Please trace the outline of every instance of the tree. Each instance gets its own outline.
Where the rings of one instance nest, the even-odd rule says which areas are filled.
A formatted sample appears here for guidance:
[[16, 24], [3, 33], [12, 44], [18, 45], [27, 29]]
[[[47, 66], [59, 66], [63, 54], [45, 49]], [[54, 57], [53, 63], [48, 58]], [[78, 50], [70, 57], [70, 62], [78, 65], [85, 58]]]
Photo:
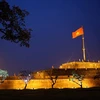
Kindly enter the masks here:
[[[100, 80], [100, 71], [98, 70], [94, 76], [94, 79], [99, 80]], [[100, 82], [96, 82], [96, 85], [100, 86]]]
[[5, 70], [1, 70], [0, 68], [0, 84], [4, 82], [4, 81], [7, 77], [8, 76], [8, 72]]
[[94, 79], [100, 79], [100, 71], [98, 70], [94, 76]]
[[31, 72], [27, 70], [22, 70], [24, 71], [20, 71], [18, 77], [24, 81], [25, 85], [24, 89], [26, 89], [28, 83], [31, 79], [32, 77], [32, 73]]
[[21, 45], [19, 46], [24, 46], [29, 47], [30, 45], [29, 46], [29, 41], [31, 37], [31, 31], [32, 31], [31, 29], [27, 29], [25, 23], [25, 17], [29, 15], [29, 12], [25, 10], [20, 9], [20, 7], [16, 6], [12, 6], [12, 9], [10, 6], [6, 1], [7, 0], [0, 0], [0, 27], [1, 39], [4, 39], [15, 43], [19, 43]]
[[81, 75], [77, 74], [74, 70], [72, 73], [72, 77], [68, 79], [74, 82], [80, 86], [82, 89], [82, 81], [84, 77], [84, 75]]
[[54, 71], [53, 67], [52, 69], [46, 71], [46, 72], [50, 79], [52, 83], [51, 87], [52, 85], [52, 88], [54, 88], [54, 84], [55, 85], [59, 75], [57, 74], [59, 73], [54, 72]]

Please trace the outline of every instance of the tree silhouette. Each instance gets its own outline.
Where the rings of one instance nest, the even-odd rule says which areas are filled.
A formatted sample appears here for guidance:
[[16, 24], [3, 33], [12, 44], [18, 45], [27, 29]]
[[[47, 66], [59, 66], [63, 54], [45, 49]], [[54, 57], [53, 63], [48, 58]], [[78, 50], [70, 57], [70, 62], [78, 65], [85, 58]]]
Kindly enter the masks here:
[[56, 73], [54, 75], [54, 69], [53, 68], [51, 69], [46, 71], [47, 75], [48, 75], [50, 80], [51, 80], [52, 84], [51, 87], [54, 88], [54, 84], [55, 85], [59, 75], [60, 74]]
[[82, 88], [82, 81], [84, 77], [84, 75], [81, 75], [77, 74], [74, 70], [72, 73], [72, 77], [68, 79], [70, 80], [77, 84]]
[[5, 1], [7, 0], [0, 0], [0, 27], [1, 39], [4, 39], [15, 43], [19, 43], [21, 45], [19, 46], [24, 46], [29, 47], [30, 45], [29, 46], [29, 41], [31, 37], [31, 31], [32, 31], [31, 29], [27, 29], [25, 23], [25, 18], [28, 14], [29, 16], [29, 14], [30, 13], [25, 10], [21, 10], [20, 7], [16, 6], [9, 7], [11, 6]]
[[24, 71], [20, 71], [18, 77], [24, 81], [25, 85], [24, 89], [26, 89], [28, 83], [31, 79], [32, 77], [32, 73], [31, 72], [27, 70], [22, 70]]

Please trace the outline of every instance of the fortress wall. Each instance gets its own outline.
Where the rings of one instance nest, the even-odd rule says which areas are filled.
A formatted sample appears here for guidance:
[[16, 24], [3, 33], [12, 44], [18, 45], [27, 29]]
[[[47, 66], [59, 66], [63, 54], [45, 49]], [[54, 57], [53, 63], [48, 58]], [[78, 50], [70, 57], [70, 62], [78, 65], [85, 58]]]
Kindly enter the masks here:
[[100, 68], [100, 62], [79, 62], [75, 61], [77, 62], [70, 62], [62, 64], [59, 68], [81, 68], [79, 69], [84, 68]]
[[[32, 89], [47, 88], [51, 88], [51, 85], [52, 83], [50, 79], [33, 79], [35, 80], [30, 80], [27, 86], [27, 89]], [[24, 89], [24, 87], [25, 85], [23, 80], [5, 80], [5, 82], [1, 84], [0, 85], [0, 89]], [[54, 88], [80, 88], [80, 86], [74, 82], [70, 81], [72, 80], [66, 79], [57, 79], [56, 84], [55, 83]], [[83, 83], [83, 88], [94, 87], [100, 86], [100, 81], [99, 80], [89, 79], [85, 79], [81, 82]]]
[[[80, 86], [74, 82], [68, 79], [58, 79], [55, 85], [53, 86], [56, 88], [80, 88]], [[81, 82], [83, 83], [83, 88], [97, 87], [100, 86], [100, 81], [99, 80], [89, 79], [85, 79]], [[79, 84], [79, 81], [75, 81], [78, 82]]]
[[0, 89], [23, 89], [24, 87], [25, 86], [23, 81], [21, 80], [5, 80], [4, 83], [0, 84]]
[[52, 84], [50, 79], [37, 79], [39, 80], [36, 79], [34, 80], [30, 80], [30, 81], [27, 86], [27, 89], [32, 89], [35, 88], [33, 89], [44, 88], [51, 88], [51, 84]]

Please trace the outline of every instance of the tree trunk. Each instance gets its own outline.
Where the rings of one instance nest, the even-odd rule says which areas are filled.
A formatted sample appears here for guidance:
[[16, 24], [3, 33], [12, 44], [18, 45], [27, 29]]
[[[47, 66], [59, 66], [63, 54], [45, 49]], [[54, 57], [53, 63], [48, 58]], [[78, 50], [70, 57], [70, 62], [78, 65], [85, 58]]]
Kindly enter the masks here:
[[26, 89], [27, 85], [25, 82], [25, 86], [24, 89]]
[[52, 82], [52, 89], [54, 85]]
[[83, 88], [82, 85], [82, 81], [80, 84], [81, 88]]

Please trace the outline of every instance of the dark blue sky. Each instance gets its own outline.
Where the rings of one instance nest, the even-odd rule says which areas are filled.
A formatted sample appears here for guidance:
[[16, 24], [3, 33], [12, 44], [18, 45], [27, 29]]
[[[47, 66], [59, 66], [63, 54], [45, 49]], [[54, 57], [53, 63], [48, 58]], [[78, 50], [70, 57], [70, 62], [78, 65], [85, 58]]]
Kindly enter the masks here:
[[80, 59], [82, 59], [82, 40], [81, 36], [78, 37], [74, 39], [72, 39], [72, 32], [82, 26], [84, 27], [85, 45], [86, 49], [86, 53], [87, 59], [92, 60], [96, 60], [94, 61], [100, 60], [100, 1], [98, 0], [7, 0], [11, 6], [16, 5], [23, 9], [25, 9], [30, 13], [28, 17], [27, 15], [26, 22], [26, 24], [27, 28], [31, 28], [33, 30], [32, 33], [32, 37], [30, 43], [30, 48], [22, 47], [19, 46], [19, 44], [15, 44], [5, 40], [0, 40], [0, 69], [3, 69], [8, 70], [9, 75], [13, 75], [15, 73], [17, 74], [19, 71], [24, 70], [29, 70], [34, 71], [51, 68], [51, 66], [58, 67], [63, 63]]

